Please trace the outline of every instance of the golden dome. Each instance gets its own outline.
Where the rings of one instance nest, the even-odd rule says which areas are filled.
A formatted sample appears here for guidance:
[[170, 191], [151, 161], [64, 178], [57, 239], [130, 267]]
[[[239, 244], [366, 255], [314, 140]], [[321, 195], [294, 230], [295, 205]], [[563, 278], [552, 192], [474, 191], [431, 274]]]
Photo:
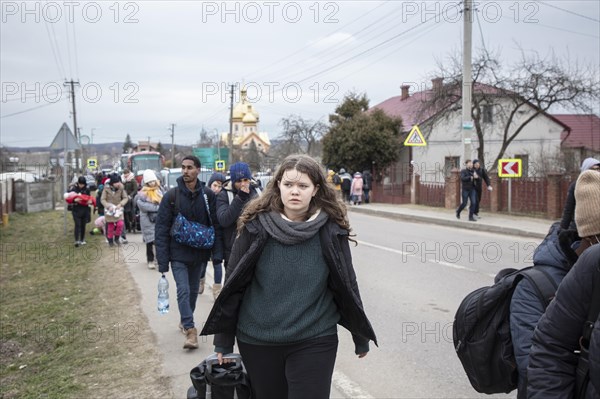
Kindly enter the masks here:
[[[235, 121], [241, 121], [249, 123], [257, 123], [259, 118], [259, 114], [253, 109], [252, 105], [248, 102], [247, 95], [247, 91], [245, 87], [241, 89], [241, 97], [239, 102], [234, 106], [232, 114], [232, 119]], [[246, 114], [252, 114], [249, 116]]]
[[242, 119], [242, 122], [245, 123], [257, 123], [257, 119], [253, 112], [247, 112]]

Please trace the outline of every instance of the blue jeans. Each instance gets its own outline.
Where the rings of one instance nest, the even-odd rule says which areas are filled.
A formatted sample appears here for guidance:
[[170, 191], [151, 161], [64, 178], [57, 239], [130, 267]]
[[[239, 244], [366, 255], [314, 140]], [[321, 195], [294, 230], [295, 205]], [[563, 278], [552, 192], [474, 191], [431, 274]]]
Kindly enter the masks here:
[[469, 219], [473, 218], [473, 214], [475, 210], [477, 202], [477, 197], [475, 189], [467, 190], [462, 189], [462, 201], [457, 211], [459, 215], [466, 206], [468, 200], [470, 201], [469, 214]]
[[171, 261], [171, 267], [176, 285], [177, 293], [177, 299], [181, 323], [185, 329], [194, 328], [194, 324], [193, 313], [195, 309], [199, 286], [200, 275], [207, 262], [196, 262], [191, 264], [187, 264], [176, 261]]
[[[220, 263], [215, 264], [213, 261], [214, 275], [214, 280], [215, 284], [221, 284], [222, 276], [222, 264]], [[205, 266], [202, 271], [200, 278], [205, 278], [206, 270], [207, 270], [207, 266]]]

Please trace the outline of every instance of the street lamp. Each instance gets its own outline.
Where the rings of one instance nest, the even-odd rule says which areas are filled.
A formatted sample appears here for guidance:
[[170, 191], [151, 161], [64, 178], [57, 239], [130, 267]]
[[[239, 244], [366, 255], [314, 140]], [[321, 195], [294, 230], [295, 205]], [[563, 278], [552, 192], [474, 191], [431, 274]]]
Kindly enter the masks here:
[[218, 153], [218, 160], [221, 160], [220, 149], [220, 141], [219, 132], [217, 128], [214, 128], [213, 131], [215, 132], [217, 141]]

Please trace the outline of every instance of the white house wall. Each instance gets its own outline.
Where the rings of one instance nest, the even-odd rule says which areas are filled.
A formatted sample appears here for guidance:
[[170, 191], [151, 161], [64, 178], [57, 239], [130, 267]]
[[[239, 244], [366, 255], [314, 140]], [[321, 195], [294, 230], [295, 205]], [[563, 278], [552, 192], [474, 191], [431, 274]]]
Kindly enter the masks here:
[[[413, 147], [413, 158], [422, 181], [427, 182], [443, 181], [445, 157], [459, 157], [461, 168], [463, 164], [462, 125], [461, 109], [452, 112], [450, 117], [438, 120], [432, 129], [426, 125], [420, 127], [427, 142], [427, 147]], [[529, 175], [540, 169], [539, 160], [544, 156], [555, 156], [560, 150], [560, 135], [563, 130], [563, 126], [541, 113], [526, 126], [510, 144], [502, 158], [511, 158], [516, 155], [529, 154]], [[502, 145], [503, 123], [498, 122], [498, 115], [494, 109], [494, 124], [484, 124], [485, 146], [485, 157], [486, 167], [490, 169], [492, 163], [498, 154]], [[517, 126], [532, 114], [533, 110], [530, 106], [523, 114], [518, 114], [513, 125]], [[475, 130], [471, 133], [473, 153], [471, 159], [477, 158], [477, 151], [479, 144]]]

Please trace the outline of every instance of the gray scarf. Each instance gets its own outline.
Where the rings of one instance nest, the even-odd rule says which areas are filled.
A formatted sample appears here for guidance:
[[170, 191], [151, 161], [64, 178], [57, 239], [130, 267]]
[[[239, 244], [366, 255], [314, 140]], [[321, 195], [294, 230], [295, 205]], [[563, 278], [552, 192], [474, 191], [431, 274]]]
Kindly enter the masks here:
[[285, 245], [294, 245], [305, 241], [313, 237], [328, 220], [328, 215], [321, 210], [315, 219], [304, 222], [295, 222], [284, 219], [281, 214], [277, 212], [263, 213], [259, 214], [258, 218], [261, 224], [270, 235], [279, 242]]

